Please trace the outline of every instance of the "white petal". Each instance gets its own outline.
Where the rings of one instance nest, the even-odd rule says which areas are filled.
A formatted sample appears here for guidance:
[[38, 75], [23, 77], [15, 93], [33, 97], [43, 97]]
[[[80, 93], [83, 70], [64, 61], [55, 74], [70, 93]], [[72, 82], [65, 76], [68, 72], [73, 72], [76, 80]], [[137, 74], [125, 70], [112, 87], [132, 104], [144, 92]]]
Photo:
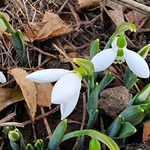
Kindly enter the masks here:
[[127, 49], [124, 49], [124, 53], [125, 59], [128, 65], [131, 70], [132, 71], [138, 76], [142, 78], [148, 78], [150, 74], [149, 72], [149, 68], [146, 62], [143, 57], [142, 58], [139, 54]]
[[68, 115], [69, 116], [74, 109], [78, 101], [79, 96], [80, 92], [77, 94], [76, 95], [74, 98], [74, 99], [71, 100], [66, 103], [61, 104], [60, 106], [61, 116], [61, 120], [65, 119]]
[[104, 50], [95, 55], [92, 59], [93, 60], [91, 60], [94, 65], [95, 69], [95, 72], [101, 71], [106, 69], [107, 68], [112, 64], [115, 59], [117, 55], [117, 51], [113, 49], [107, 49], [105, 50]]
[[56, 104], [60, 104], [65, 103], [73, 99], [74, 99], [79, 92], [81, 88], [81, 78], [78, 74], [74, 73], [71, 73], [67, 74], [58, 80], [54, 86], [53, 91], [52, 89], [51, 99], [52, 103]]
[[3, 73], [0, 71], [0, 81], [1, 83], [5, 83], [6, 81], [6, 79]]
[[71, 71], [64, 69], [42, 69], [44, 70], [37, 71], [30, 74], [26, 76], [26, 79], [28, 79], [32, 81], [40, 83], [53, 82], [57, 81], [59, 79], [66, 74], [71, 72]]

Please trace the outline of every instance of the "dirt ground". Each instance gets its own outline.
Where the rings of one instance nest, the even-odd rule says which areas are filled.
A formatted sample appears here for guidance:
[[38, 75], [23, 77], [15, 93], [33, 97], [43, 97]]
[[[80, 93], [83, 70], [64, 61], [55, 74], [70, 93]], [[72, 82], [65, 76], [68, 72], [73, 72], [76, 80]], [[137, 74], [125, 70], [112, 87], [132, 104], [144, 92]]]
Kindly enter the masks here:
[[[15, 51], [10, 41], [10, 37], [6, 34], [8, 31], [1, 36], [1, 44], [0, 49], [1, 53], [5, 53], [1, 61], [2, 67], [0, 68], [6, 76], [8, 82], [6, 84], [2, 84], [1, 87], [10, 88], [17, 88], [18, 86], [11, 75], [7, 73], [10, 68], [20, 67], [28, 71], [33, 71], [33, 68], [39, 69], [40, 68], [62, 68], [72, 70], [73, 67], [68, 58], [72, 58], [79, 57], [89, 59], [90, 46], [95, 39], [100, 39], [100, 49], [102, 50], [110, 37], [114, 32], [120, 20], [128, 21], [132, 20], [138, 27], [136, 33], [127, 32], [126, 34], [128, 38], [128, 48], [137, 52], [139, 50], [150, 42], [150, 18], [147, 12], [141, 11], [140, 8], [131, 8], [121, 3], [119, 3], [119, 7], [110, 5], [107, 0], [101, 1], [98, 5], [87, 8], [79, 9], [78, 1], [74, 0], [73, 1], [65, 0], [31, 0], [27, 1], [21, 0], [17, 1], [13, 0], [0, 0], [0, 11], [7, 13], [10, 18], [10, 22], [15, 29], [20, 29], [25, 33], [27, 29], [26, 25], [30, 25], [29, 22], [41, 22], [45, 12], [54, 13], [58, 15], [65, 23], [72, 26], [72, 30], [69, 32], [62, 35], [60, 32], [62, 28], [57, 31], [53, 36], [43, 37], [43, 35], [37, 40], [29, 34], [29, 39], [26, 45], [26, 49], [28, 52], [28, 63], [22, 65], [18, 59]], [[27, 105], [25, 101], [21, 101], [10, 105], [0, 112], [0, 119], [7, 118], [8, 115], [13, 114], [14, 116], [7, 122], [17, 122], [22, 123], [25, 127], [18, 127], [22, 134], [26, 143], [34, 144], [37, 139], [43, 139], [45, 147], [46, 149], [51, 134], [59, 123], [60, 121], [60, 115], [59, 106], [55, 105], [51, 105], [51, 109], [47, 107], [37, 106], [36, 116], [33, 123], [29, 115]], [[66, 133], [73, 131], [78, 130], [82, 127], [84, 121], [85, 129], [88, 118], [87, 114], [83, 120], [83, 115], [85, 111], [85, 101], [84, 99], [86, 88], [82, 86], [80, 97], [77, 105], [72, 114], [68, 118], [68, 125]], [[128, 138], [126, 143], [120, 147], [123, 150], [150, 150], [150, 146], [149, 142], [135, 146], [142, 142], [142, 133], [143, 129], [141, 126], [135, 135]], [[105, 133], [106, 129], [113, 120], [104, 114], [99, 113], [98, 119], [94, 127], [95, 130]], [[117, 79], [123, 79], [123, 76], [121, 72], [125, 71], [125, 65], [112, 65], [117, 72], [116, 79], [106, 88], [119, 86], [123, 83]], [[0, 128], [0, 150], [11, 150], [8, 139], [4, 136], [2, 127]], [[62, 150], [71, 150], [76, 148], [76, 139], [74, 138], [62, 143], [59, 148]], [[130, 93], [134, 95], [137, 93], [138, 89], [142, 89], [146, 84], [150, 83], [150, 79], [139, 79], [137, 86], [130, 90]], [[84, 150], [88, 149], [89, 138], [85, 138], [84, 146]], [[150, 0], [144, 0], [143, 5], [150, 6]], [[132, 17], [129, 13], [135, 13], [134, 10], [141, 14]], [[150, 52], [146, 59], [146, 60], [150, 67]], [[103, 74], [99, 73], [99, 81], [101, 81]], [[118, 19], [111, 14], [118, 14]], [[123, 18], [119, 18], [119, 14], [122, 14]], [[105, 145], [102, 150], [106, 150]], [[112, 1], [116, 4], [119, 2], [114, 1]], [[148, 145], [147, 148], [143, 146]]]

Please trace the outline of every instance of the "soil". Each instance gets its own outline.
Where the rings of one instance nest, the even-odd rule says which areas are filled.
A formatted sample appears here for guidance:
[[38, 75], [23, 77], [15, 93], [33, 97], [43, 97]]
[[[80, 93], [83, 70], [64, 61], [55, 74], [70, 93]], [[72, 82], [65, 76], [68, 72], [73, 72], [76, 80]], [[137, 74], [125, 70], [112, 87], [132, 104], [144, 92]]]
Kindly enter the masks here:
[[[68, 5], [69, 1], [65, 0], [57, 0], [53, 1], [43, 0], [29, 0], [24, 6], [31, 10], [32, 13], [28, 16], [29, 20], [27, 20], [19, 8], [17, 2], [13, 0], [0, 0], [0, 11], [7, 12], [10, 16], [10, 22], [15, 29], [19, 28], [24, 32], [24, 26], [28, 21], [32, 21], [33, 13], [38, 13], [36, 18], [39, 22], [42, 14], [47, 11], [55, 13], [58, 13], [62, 20], [69, 24], [73, 24], [73, 32], [55, 37], [42, 41], [29, 42], [29, 44], [43, 51], [51, 54], [57, 57], [56, 59], [36, 50], [31, 46], [26, 46], [26, 48], [29, 52], [29, 60], [30, 64], [22, 65], [16, 56], [15, 50], [11, 44], [10, 39], [7, 35], [3, 34], [1, 41], [4, 45], [2, 50], [5, 49], [10, 51], [11, 57], [7, 55], [1, 62], [3, 67], [1, 69], [5, 74], [8, 82], [3, 87], [15, 88], [19, 86], [14, 82], [13, 77], [7, 74], [7, 70], [10, 68], [19, 67], [23, 67], [30, 71], [34, 68], [38, 66], [38, 68], [62, 68], [70, 70], [74, 69], [70, 62], [53, 46], [53, 42], [66, 53], [70, 58], [79, 57], [89, 59], [90, 47], [92, 43], [96, 38], [100, 39], [100, 49], [103, 49], [110, 36], [114, 33], [116, 26], [110, 17], [101, 6], [95, 7], [89, 10], [79, 10], [76, 8], [77, 2], [76, 0], [70, 1], [70, 5], [74, 8], [73, 9]], [[40, 138], [44, 140], [45, 150], [47, 147], [51, 132], [53, 133], [56, 127], [60, 122], [60, 112], [57, 105], [52, 105], [51, 108], [38, 106], [34, 122], [31, 121], [25, 101], [21, 101], [7, 107], [0, 112], [0, 120], [6, 117], [10, 114], [15, 113], [14, 117], [8, 121], [23, 123], [25, 127], [17, 127], [21, 132], [26, 143], [34, 144], [36, 140]], [[84, 107], [85, 105], [84, 95], [85, 97], [86, 88], [82, 86], [80, 97], [77, 106], [68, 118], [67, 117], [68, 123], [66, 133], [80, 129], [82, 125], [83, 115], [86, 110]], [[149, 141], [142, 143], [141, 144], [143, 127], [140, 127], [135, 135], [128, 138], [125, 144], [120, 146], [123, 150], [148, 150], [150, 146]], [[150, 42], [149, 30], [148, 32], [140, 32], [136, 34], [127, 31], [127, 37], [131, 40], [128, 47], [136, 51]], [[94, 127], [95, 130], [104, 133], [107, 128], [113, 120], [111, 117], [100, 113], [98, 119]], [[122, 85], [123, 74], [125, 70], [125, 65], [113, 65], [112, 66], [116, 72], [115, 75], [116, 79], [106, 88], [114, 87]], [[3, 133], [3, 129], [1, 126], [0, 133], [0, 150], [10, 150], [11, 148], [8, 140]], [[60, 144], [60, 150], [71, 150], [76, 148], [76, 137]], [[139, 79], [137, 85], [140, 90], [147, 84], [150, 83], [150, 79]], [[86, 136], [83, 150], [87, 150], [89, 140]], [[137, 92], [137, 88], [133, 87], [129, 92], [134, 96]], [[86, 124], [89, 116], [86, 114], [83, 128], [86, 128]], [[146, 60], [150, 67], [150, 55], [147, 56]], [[101, 81], [103, 76], [103, 71], [99, 76], [98, 80]], [[144, 5], [150, 6], [149, 0], [145, 1]], [[132, 9], [126, 8], [124, 12], [129, 11]], [[21, 5], [25, 2], [21, 0]], [[102, 150], [106, 150], [105, 145]], [[63, 6], [63, 10], [59, 8]], [[74, 18], [76, 14], [78, 18]], [[48, 60], [44, 64], [44, 60]], [[44, 113], [42, 113], [42, 109], [44, 109]], [[64, 6], [62, 5], [67, 2]]]

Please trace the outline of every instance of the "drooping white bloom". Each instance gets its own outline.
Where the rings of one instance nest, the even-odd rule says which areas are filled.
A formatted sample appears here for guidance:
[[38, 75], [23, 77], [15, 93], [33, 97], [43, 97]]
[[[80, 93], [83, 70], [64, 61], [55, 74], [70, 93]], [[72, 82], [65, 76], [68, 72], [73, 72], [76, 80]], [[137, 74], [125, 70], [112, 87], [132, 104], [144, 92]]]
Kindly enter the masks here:
[[[118, 42], [119, 37], [116, 37], [114, 41], [112, 43], [112, 48], [107, 49], [100, 52], [93, 57], [92, 60], [91, 60], [94, 65], [95, 69], [96, 72], [104, 70], [110, 66], [113, 62], [116, 63], [123, 63], [121, 62], [126, 61], [127, 64], [132, 72], [138, 76], [142, 78], [148, 78], [150, 75], [149, 68], [146, 62], [143, 57], [142, 57], [137, 53], [130, 50], [126, 48], [127, 44], [126, 41], [123, 41], [123, 43], [121, 40]], [[121, 43], [122, 45], [120, 47], [118, 43], [121, 41], [122, 43]]]
[[1, 83], [5, 83], [6, 81], [6, 79], [3, 73], [0, 71], [0, 81]]
[[51, 100], [53, 104], [60, 104], [61, 116], [61, 120], [63, 120], [65, 118], [72, 112], [76, 105], [79, 97], [81, 86], [81, 82], [82, 78], [80, 74], [68, 70], [62, 69], [44, 69], [46, 70], [41, 70], [30, 74], [26, 76], [27, 79], [40, 83], [53, 82], [57, 81], [54, 86], [51, 95]]

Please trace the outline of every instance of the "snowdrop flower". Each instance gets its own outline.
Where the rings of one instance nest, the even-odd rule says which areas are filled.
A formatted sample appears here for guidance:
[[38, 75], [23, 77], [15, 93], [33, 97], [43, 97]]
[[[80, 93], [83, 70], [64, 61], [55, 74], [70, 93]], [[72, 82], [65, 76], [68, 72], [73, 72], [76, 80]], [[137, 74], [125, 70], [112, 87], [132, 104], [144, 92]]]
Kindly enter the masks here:
[[0, 81], [1, 83], [5, 83], [6, 81], [6, 79], [3, 73], [0, 71]]
[[54, 82], [57, 81], [54, 86], [51, 95], [51, 100], [53, 104], [60, 104], [61, 118], [62, 121], [65, 118], [72, 112], [76, 105], [78, 101], [79, 96], [81, 87], [81, 82], [82, 78], [80, 74], [79, 73], [75, 71], [71, 71], [64, 69], [45, 69], [43, 70], [37, 71], [26, 76], [26, 78], [35, 82], [42, 83], [50, 82]]
[[127, 43], [124, 35], [122, 33], [120, 36], [115, 38], [115, 39], [112, 43], [112, 48], [107, 49], [100, 52], [93, 57], [92, 60], [91, 60], [94, 65], [95, 69], [96, 72], [104, 70], [110, 66], [113, 62], [116, 63], [121, 63], [125, 61], [126, 59], [126, 62], [132, 72], [138, 76], [142, 78], [148, 78], [150, 74], [149, 72], [149, 68], [146, 62], [143, 57], [142, 58], [139, 54], [132, 51], [126, 48], [127, 44]]

